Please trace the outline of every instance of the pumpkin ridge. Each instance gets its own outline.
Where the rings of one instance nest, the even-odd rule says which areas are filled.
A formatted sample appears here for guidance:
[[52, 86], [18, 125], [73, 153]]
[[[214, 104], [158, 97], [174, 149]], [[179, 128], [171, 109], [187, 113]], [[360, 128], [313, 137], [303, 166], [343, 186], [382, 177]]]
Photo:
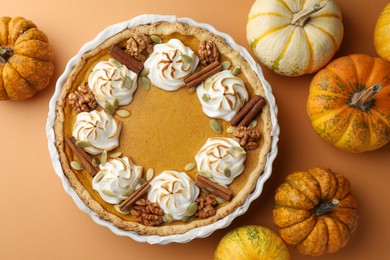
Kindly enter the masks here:
[[336, 71], [334, 71], [332, 67], [328, 66], [324, 68], [324, 70], [328, 70], [338, 81], [344, 84], [345, 88], [348, 88], [349, 90], [349, 92], [353, 93], [354, 91], [354, 90], [353, 86], [352, 86], [341, 77], [340, 77]]
[[[359, 91], [363, 91], [367, 89], [366, 82], [370, 81], [370, 79], [368, 78], [364, 78], [363, 77], [362, 82], [356, 82], [356, 89], [353, 90]], [[351, 56], [353, 57], [349, 57], [353, 64], [354, 70], [355, 68], [355, 74], [357, 75], [357, 79], [361, 79], [362, 77], [363, 76], [359, 74], [357, 69], [360, 65], [360, 61], [354, 59], [357, 59], [356, 56]], [[374, 61], [370, 63], [366, 62], [364, 66], [364, 67], [367, 71], [368, 67], [368, 63], [370, 65], [369, 70], [370, 70], [368, 74], [371, 78], [371, 74], [372, 75], [376, 73], [373, 73], [376, 62], [375, 59]], [[368, 87], [370, 87], [369, 85]]]
[[258, 13], [249, 17], [248, 18], [248, 22], [249, 22], [257, 18], [257, 17], [264, 16], [271, 16], [282, 17], [286, 17], [278, 13], [274, 12], [264, 12], [262, 13]]
[[322, 13], [324, 14], [319, 14], [311, 16], [314, 18], [334, 18], [339, 20], [343, 20], [341, 19], [343, 18], [338, 15], [331, 13]]
[[273, 33], [278, 31], [289, 26], [289, 24], [285, 24], [277, 27], [272, 28], [268, 30], [261, 35], [256, 38], [250, 45], [252, 49], [255, 49], [260, 41], [267, 36], [268, 36]]
[[12, 67], [12, 63], [8, 62], [7, 63], [20, 77], [24, 79], [24, 81], [26, 81], [30, 87], [31, 89], [31, 82], [29, 82], [26, 78], [25, 79], [21, 73], [20, 75], [20, 73], [13, 65]]
[[305, 71], [305, 73], [307, 73], [311, 71], [314, 63], [313, 58], [314, 55], [313, 54], [314, 50], [313, 52], [313, 45], [308, 36], [306, 30], [303, 30], [303, 32], [304, 34], [309, 47], [309, 62]]
[[309, 198], [306, 194], [299, 189], [294, 186], [296, 185], [292, 185], [294, 184], [289, 180], [286, 180], [286, 183], [290, 185], [293, 189], [297, 190], [299, 193], [304, 195], [312, 204], [313, 205], [313, 209], [309, 210], [311, 211], [316, 207], [316, 203]]
[[373, 115], [374, 112], [376, 116], [389, 130], [390, 128], [390, 120], [386, 119], [381, 112], [377, 110], [377, 107], [373, 107], [370, 111]]
[[312, 123], [316, 123], [314, 122], [322, 118], [323, 117], [328, 116], [332, 114], [344, 113], [344, 110], [349, 110], [349, 108], [346, 104], [345, 106], [343, 106], [333, 110], [329, 110], [321, 114], [317, 114], [315, 117], [311, 117]]
[[286, 2], [283, 0], [276, 0], [279, 2], [290, 12], [293, 13], [293, 12]]
[[308, 23], [308, 25], [312, 26], [312, 27], [317, 29], [318, 30], [322, 32], [330, 38], [333, 44], [334, 49], [337, 50], [337, 43], [336, 39], [332, 36], [332, 34], [328, 32], [328, 31], [321, 27], [315, 25], [311, 23]]
[[293, 28], [293, 29], [290, 33], [285, 45], [284, 46], [282, 50], [279, 54], [279, 55], [275, 60], [272, 66], [272, 69], [277, 70], [279, 69], [279, 63], [280, 61], [284, 56], [287, 50], [295, 32], [296, 28]]
[[[294, 187], [294, 185], [292, 185], [291, 181], [286, 181], [287, 184], [295, 190], [298, 191], [299, 194], [301, 194], [312, 204], [313, 208], [307, 211], [310, 211], [314, 210], [314, 209], [316, 206], [314, 202], [304, 193], [300, 190]], [[293, 208], [292, 206], [291, 208]], [[302, 209], [301, 207], [300, 209]]]

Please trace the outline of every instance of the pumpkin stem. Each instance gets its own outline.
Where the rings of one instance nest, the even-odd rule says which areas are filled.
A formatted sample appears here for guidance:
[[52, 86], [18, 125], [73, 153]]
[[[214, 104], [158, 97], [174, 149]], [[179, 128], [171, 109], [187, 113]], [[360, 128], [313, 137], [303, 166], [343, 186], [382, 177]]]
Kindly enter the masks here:
[[291, 24], [297, 26], [303, 27], [307, 22], [311, 15], [319, 11], [325, 7], [327, 3], [327, 0], [317, 3], [309, 8], [305, 9], [293, 14], [293, 17], [291, 21]]
[[4, 64], [8, 61], [8, 60], [14, 53], [13, 49], [9, 48], [5, 48], [1, 46], [0, 47], [0, 62]]
[[318, 205], [315, 209], [315, 213], [317, 216], [321, 216], [329, 212], [334, 208], [340, 203], [340, 201], [336, 199], [333, 199], [331, 202], [327, 203], [322, 203]]
[[352, 97], [349, 106], [357, 108], [365, 112], [366, 111], [373, 105], [374, 99], [375, 97], [379, 92], [382, 88], [382, 87], [381, 83], [377, 83], [365, 90], [354, 94]]

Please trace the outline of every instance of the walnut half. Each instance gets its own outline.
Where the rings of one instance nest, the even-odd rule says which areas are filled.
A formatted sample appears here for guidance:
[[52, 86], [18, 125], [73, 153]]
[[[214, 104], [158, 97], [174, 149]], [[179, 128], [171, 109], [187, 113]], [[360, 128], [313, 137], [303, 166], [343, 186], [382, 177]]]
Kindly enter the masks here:
[[257, 129], [250, 127], [241, 126], [237, 128], [236, 128], [234, 132], [233, 133], [233, 139], [237, 141], [243, 148], [247, 150], [251, 150], [255, 149], [259, 146], [260, 134]]

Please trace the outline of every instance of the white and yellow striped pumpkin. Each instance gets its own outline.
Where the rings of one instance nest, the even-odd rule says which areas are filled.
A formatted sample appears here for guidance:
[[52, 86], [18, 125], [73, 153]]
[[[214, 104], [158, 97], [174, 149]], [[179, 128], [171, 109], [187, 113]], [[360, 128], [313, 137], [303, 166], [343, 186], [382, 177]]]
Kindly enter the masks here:
[[341, 12], [334, 0], [256, 0], [250, 11], [247, 26], [247, 40], [256, 56], [265, 66], [279, 74], [290, 76], [298, 76], [315, 72], [326, 65], [332, 58], [340, 46], [343, 36], [343, 28]]

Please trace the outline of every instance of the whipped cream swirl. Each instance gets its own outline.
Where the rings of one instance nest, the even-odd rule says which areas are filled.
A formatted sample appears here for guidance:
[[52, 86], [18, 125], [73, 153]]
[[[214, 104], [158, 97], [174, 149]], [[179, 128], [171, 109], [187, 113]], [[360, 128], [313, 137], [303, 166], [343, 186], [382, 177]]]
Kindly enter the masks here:
[[102, 165], [99, 166], [100, 170], [94, 177], [92, 181], [92, 188], [97, 191], [104, 201], [111, 204], [117, 204], [128, 197], [134, 190], [137, 183], [142, 174], [142, 167], [136, 165], [130, 160], [126, 157], [121, 158], [117, 158], [109, 160], [104, 166]]
[[113, 104], [115, 99], [118, 99], [120, 106], [129, 104], [133, 98], [133, 94], [137, 87], [137, 74], [128, 69], [125, 65], [122, 65], [118, 62], [116, 62], [112, 59], [106, 61], [101, 61], [96, 64], [89, 76], [88, 80], [88, 84], [90, 88], [93, 92], [96, 98], [97, 102], [100, 106], [104, 107], [106, 102]]
[[105, 112], [105, 110], [98, 111], [94, 110], [89, 112], [82, 112], [77, 115], [76, 121], [73, 127], [73, 131], [72, 135], [78, 140], [82, 140], [89, 141], [91, 145], [83, 149], [89, 153], [94, 155], [102, 153], [104, 149], [105, 150], [109, 151], [114, 149], [118, 147], [119, 143], [119, 138], [121, 131], [122, 127], [121, 123], [116, 121], [113, 117]]
[[200, 150], [195, 157], [196, 162], [198, 171], [203, 171], [211, 173], [212, 176], [211, 179], [212, 180], [219, 184], [225, 185], [229, 185], [232, 181], [244, 171], [244, 162], [246, 158], [245, 150], [240, 146], [240, 144], [231, 138], [217, 137], [215, 138], [209, 138], [205, 144]]
[[175, 220], [179, 220], [183, 218], [186, 214], [187, 209], [191, 203], [195, 201], [199, 194], [199, 189], [194, 182], [186, 173], [169, 170], [166, 170], [153, 179], [150, 183], [151, 187], [148, 192], [147, 196], [149, 200], [153, 202], [157, 202], [166, 214], [171, 214]]
[[209, 78], [197, 87], [197, 95], [201, 103], [203, 111], [206, 115], [212, 118], [216, 118], [230, 121], [248, 99], [248, 93], [242, 80], [232, 74], [231, 70], [224, 70], [217, 73]]
[[[199, 62], [199, 58], [195, 54], [190, 48], [185, 46], [179, 39], [170, 39], [167, 43], [155, 44], [153, 52], [145, 62], [144, 67], [150, 71], [148, 77], [155, 86], [167, 91], [174, 91], [185, 85], [184, 80], [189, 75], [194, 72]], [[189, 56], [192, 60], [191, 62], [184, 58], [183, 55]]]

